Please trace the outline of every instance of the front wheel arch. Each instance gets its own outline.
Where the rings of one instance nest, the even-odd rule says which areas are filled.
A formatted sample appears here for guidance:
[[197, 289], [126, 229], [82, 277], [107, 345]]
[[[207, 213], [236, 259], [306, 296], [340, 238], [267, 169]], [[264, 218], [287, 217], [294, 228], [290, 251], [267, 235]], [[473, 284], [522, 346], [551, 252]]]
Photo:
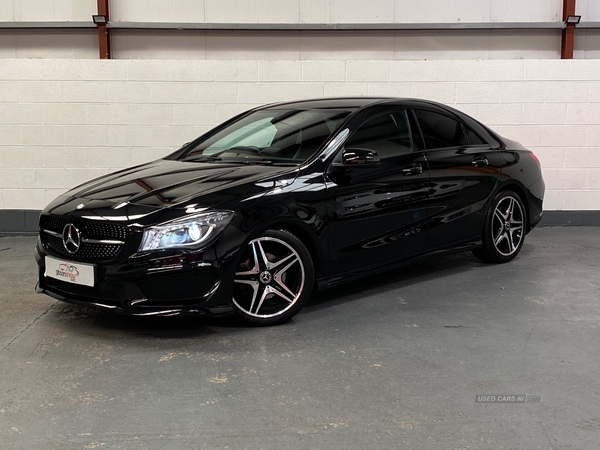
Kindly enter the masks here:
[[300, 239], [289, 231], [278, 229], [267, 229], [248, 241], [240, 253], [240, 260], [234, 276], [232, 301], [235, 315], [246, 324], [260, 326], [277, 325], [287, 321], [300, 311], [312, 294], [315, 284], [315, 272], [311, 255]]
[[[248, 235], [249, 236], [244, 243], [244, 247], [253, 239], [257, 237], [267, 230], [281, 230], [286, 231], [294, 235], [301, 240], [309, 252], [312, 258], [316, 276], [320, 278], [324, 277], [328, 275], [328, 268], [327, 264], [322, 264], [328, 251], [327, 243], [324, 249], [320, 244], [320, 240], [315, 231], [312, 227], [296, 218], [288, 216], [280, 216], [261, 223], [259, 227], [255, 227]], [[242, 229], [250, 227], [246, 224]]]

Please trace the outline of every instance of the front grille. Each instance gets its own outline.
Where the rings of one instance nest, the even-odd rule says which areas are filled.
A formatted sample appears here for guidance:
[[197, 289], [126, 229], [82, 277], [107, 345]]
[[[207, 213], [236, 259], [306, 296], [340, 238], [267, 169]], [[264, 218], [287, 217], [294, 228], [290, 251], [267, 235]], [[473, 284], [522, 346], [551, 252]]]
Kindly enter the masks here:
[[115, 258], [120, 252], [122, 245], [108, 244], [98, 244], [82, 243], [76, 254], [72, 254], [66, 251], [63, 244], [62, 238], [50, 235], [44, 236], [46, 248], [54, 253], [65, 256], [67, 256], [71, 259], [75, 259], [85, 261], [109, 261]]
[[87, 221], [83, 223], [83, 228], [82, 233], [87, 237], [102, 237], [106, 239], [126, 240], [127, 236], [127, 229], [125, 226], [113, 224], [98, 222]]
[[218, 276], [211, 272], [202, 270], [190, 272], [160, 276], [137, 283], [138, 289], [143, 293], [144, 297], [152, 301], [165, 300], [171, 301], [194, 300], [205, 300], [203, 297], [213, 288], [218, 280]]
[[60, 216], [40, 216], [40, 226], [45, 229], [62, 233], [64, 227], [69, 221], [68, 217]]
[[[63, 216], [52, 216], [46, 215], [40, 217], [40, 229], [58, 233], [62, 236], [62, 231], [67, 224], [72, 223], [80, 230], [83, 239], [106, 240], [119, 240], [125, 242], [127, 238], [127, 228], [121, 224], [108, 223], [79, 219], [73, 219]], [[80, 247], [76, 253], [72, 254], [65, 249], [62, 238], [42, 231], [41, 236], [42, 242], [45, 248], [52, 253], [58, 256], [68, 257], [70, 260], [104, 262], [110, 261], [116, 258], [122, 249], [124, 244], [110, 244], [82, 242]]]

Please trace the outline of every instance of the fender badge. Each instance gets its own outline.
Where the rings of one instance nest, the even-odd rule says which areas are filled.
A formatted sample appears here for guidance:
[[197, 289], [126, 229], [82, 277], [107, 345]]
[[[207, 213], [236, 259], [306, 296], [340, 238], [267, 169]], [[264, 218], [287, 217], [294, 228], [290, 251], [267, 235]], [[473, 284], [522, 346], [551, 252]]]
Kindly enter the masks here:
[[86, 204], [82, 203], [78, 205], [77, 205], [76, 209], [82, 209], [85, 205]]

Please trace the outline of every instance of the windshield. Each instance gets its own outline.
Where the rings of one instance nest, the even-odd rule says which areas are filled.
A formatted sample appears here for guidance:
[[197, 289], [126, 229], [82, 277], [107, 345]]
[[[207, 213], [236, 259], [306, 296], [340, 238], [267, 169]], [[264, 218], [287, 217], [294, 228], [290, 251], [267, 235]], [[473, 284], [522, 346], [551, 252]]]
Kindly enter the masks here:
[[312, 156], [352, 111], [351, 109], [315, 109], [311, 110], [281, 109], [255, 111], [198, 143], [178, 158], [184, 161], [229, 161], [267, 163], [287, 163], [298, 164]]

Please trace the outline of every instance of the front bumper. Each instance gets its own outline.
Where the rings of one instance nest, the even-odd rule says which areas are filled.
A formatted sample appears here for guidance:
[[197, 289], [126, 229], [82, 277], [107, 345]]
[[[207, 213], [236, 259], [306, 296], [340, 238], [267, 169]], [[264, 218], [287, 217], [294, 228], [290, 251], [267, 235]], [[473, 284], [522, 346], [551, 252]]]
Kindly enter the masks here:
[[231, 288], [233, 281], [233, 273], [231, 261], [214, 260], [209, 262], [206, 255], [174, 254], [160, 258], [150, 255], [134, 262], [127, 260], [112, 264], [96, 264], [94, 287], [79, 285], [45, 276], [45, 256], [64, 257], [50, 254], [39, 241], [35, 251], [35, 257], [38, 267], [38, 281], [35, 292], [46, 294], [61, 301], [94, 307], [123, 314], [148, 316], [153, 315], [167, 316], [189, 314], [195, 314], [215, 316], [232, 313]]

